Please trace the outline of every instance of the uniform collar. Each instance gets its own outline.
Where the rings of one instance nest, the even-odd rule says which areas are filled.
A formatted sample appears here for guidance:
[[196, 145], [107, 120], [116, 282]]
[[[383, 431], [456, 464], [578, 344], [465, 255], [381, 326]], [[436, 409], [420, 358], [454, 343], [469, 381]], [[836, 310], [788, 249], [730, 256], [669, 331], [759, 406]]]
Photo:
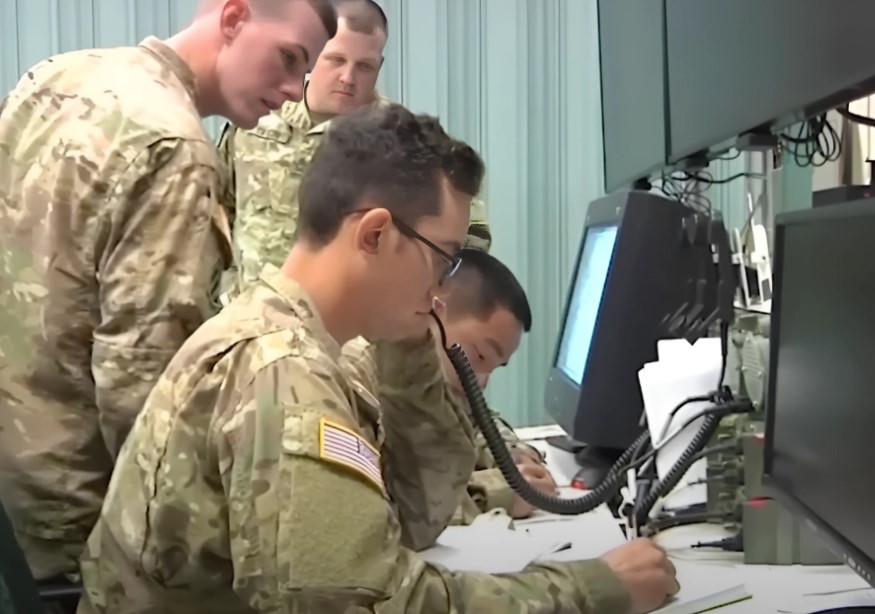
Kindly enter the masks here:
[[284, 275], [278, 268], [272, 265], [266, 265], [260, 275], [260, 280], [274, 291], [317, 339], [333, 360], [337, 361], [341, 354], [341, 347], [333, 337], [328, 332], [320, 315], [316, 309], [309, 295], [300, 284]]
[[[306, 92], [309, 81], [305, 83], [304, 92], [301, 102], [287, 102], [277, 113], [290, 127], [297, 128], [304, 131], [309, 135], [322, 134], [327, 130], [333, 118], [319, 114], [312, 113], [306, 103]], [[382, 96], [379, 92], [375, 90], [375, 99], [372, 105], [379, 106], [390, 104], [390, 100]]]
[[286, 102], [280, 109], [277, 114], [289, 127], [306, 132], [310, 131], [314, 125], [305, 104], [303, 100], [300, 102]]
[[171, 48], [158, 38], [153, 36], [149, 36], [142, 41], [139, 46], [151, 52], [160, 62], [179, 78], [193, 99], [195, 98], [197, 87], [195, 74], [189, 65]]

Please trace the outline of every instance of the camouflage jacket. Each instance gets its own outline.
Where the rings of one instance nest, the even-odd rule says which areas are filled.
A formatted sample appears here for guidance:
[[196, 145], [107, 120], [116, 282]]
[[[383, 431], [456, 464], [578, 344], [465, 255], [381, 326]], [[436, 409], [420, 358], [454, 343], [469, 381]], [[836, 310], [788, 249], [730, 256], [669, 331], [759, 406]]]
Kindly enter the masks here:
[[[137, 47], [78, 51], [53, 57], [29, 69], [6, 99], [0, 120], [0, 391], [0, 490], [37, 577], [71, 571], [99, 511], [113, 459], [158, 376], [189, 334], [215, 311], [212, 288], [230, 256], [230, 226], [215, 198], [219, 177], [217, 156], [194, 105], [195, 76], [181, 58], [159, 40], [150, 37]], [[36, 554], [36, 544], [44, 542], [46, 553]]]
[[[79, 612], [223, 613], [360, 612], [443, 614], [449, 611], [530, 614], [562, 611], [607, 614], [626, 614], [630, 601], [622, 585], [602, 561], [532, 565], [525, 573], [507, 576], [452, 572], [425, 563], [400, 543], [401, 526], [389, 493], [392, 473], [387, 430], [380, 420], [381, 404], [344, 367], [340, 348], [328, 334], [304, 291], [290, 280], [277, 276], [257, 282], [189, 339], [157, 383], [120, 456], [99, 522], [90, 537], [82, 568], [86, 592]], [[382, 392], [416, 387], [415, 397], [438, 414], [440, 405], [450, 402], [432, 340], [421, 343], [403, 343], [383, 355], [379, 344], [372, 350]], [[466, 433], [465, 422], [447, 424], [449, 434]], [[472, 447], [470, 432], [456, 454]], [[469, 472], [475, 460], [470, 453], [465, 463]]]
[[[454, 513], [450, 524], [470, 524], [479, 514], [493, 509], [500, 508], [510, 512], [517, 497], [498, 468], [481, 430], [475, 426], [475, 449], [477, 458], [474, 471], [469, 481], [461, 503]], [[525, 457], [544, 465], [544, 459], [540, 452], [521, 441], [512, 428], [503, 420], [498, 412], [490, 411], [497, 428], [512, 457], [518, 463]]]
[[[262, 118], [256, 128], [246, 131], [227, 124], [219, 140], [218, 149], [224, 172], [220, 198], [233, 221], [234, 264], [225, 274], [222, 286], [224, 304], [257, 279], [264, 265], [268, 264], [281, 267], [297, 237], [298, 187], [326, 130], [330, 128], [330, 120], [314, 119], [303, 101], [298, 103], [288, 102], [278, 111]], [[476, 198], [472, 204], [470, 229], [466, 246], [488, 251], [491, 243], [485, 203]], [[378, 97], [378, 104], [386, 99]]]

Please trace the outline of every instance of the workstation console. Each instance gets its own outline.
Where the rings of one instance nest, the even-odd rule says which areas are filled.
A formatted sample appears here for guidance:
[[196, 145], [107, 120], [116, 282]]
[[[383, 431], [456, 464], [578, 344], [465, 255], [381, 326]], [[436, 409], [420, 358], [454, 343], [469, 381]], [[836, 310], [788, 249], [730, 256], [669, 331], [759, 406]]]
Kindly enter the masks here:
[[[599, 0], [605, 178], [608, 195], [590, 204], [545, 394], [546, 409], [568, 435], [550, 442], [574, 453], [579, 464], [578, 485], [590, 489], [612, 481], [619, 490], [621, 472], [641, 467], [636, 461], [658, 453], [646, 424], [638, 371], [657, 358], [657, 343], [662, 339], [719, 337], [724, 357], [719, 384], [705, 395], [724, 427], [723, 448], [749, 451], [745, 471], [723, 468], [722, 479], [732, 472], [732, 493], [721, 500], [738, 522], [737, 548], [753, 551], [758, 536], [741, 530], [755, 514], [748, 500], [764, 491], [871, 584], [875, 581], [875, 542], [867, 523], [875, 497], [868, 478], [875, 419], [867, 404], [874, 398], [875, 280], [871, 270], [875, 247], [875, 202], [864, 190], [857, 201], [778, 216], [774, 242], [773, 290], [753, 317], [735, 292], [746, 278], [743, 254], [726, 249], [727, 237], [742, 229], [724, 229], [720, 215], [691, 201], [686, 188], [664, 198], [654, 193], [668, 182], [696, 182], [711, 163], [731, 150], [791, 153], [802, 167], [813, 162], [798, 151], [821, 149], [830, 129], [825, 114], [834, 109], [851, 121], [860, 121], [847, 110], [849, 102], [875, 92], [875, 40], [868, 31], [875, 20], [875, 3], [850, 0], [828, 3], [817, 0], [726, 0], [705, 3], [694, 0], [659, 0], [642, 9], [634, 0]], [[766, 322], [765, 395], [746, 398], [742, 360], [727, 341], [742, 314]], [[651, 482], [620, 513], [635, 532], [646, 535], [654, 489]], [[699, 432], [697, 457], [718, 439], [718, 429]], [[811, 563], [820, 556], [796, 554], [786, 561], [765, 562]], [[678, 462], [681, 474], [690, 465]]]

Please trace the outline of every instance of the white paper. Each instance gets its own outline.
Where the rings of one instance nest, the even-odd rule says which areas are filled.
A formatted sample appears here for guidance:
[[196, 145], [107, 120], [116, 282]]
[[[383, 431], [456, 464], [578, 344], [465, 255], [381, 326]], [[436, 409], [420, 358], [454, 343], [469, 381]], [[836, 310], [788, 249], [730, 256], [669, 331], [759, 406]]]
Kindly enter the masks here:
[[854, 606], [875, 606], [875, 592], [865, 581], [844, 565], [822, 566], [785, 566], [745, 565], [737, 568], [747, 586], [755, 596], [758, 605], [763, 612], [775, 612], [791, 614], [805, 614], [834, 608]]
[[420, 553], [421, 557], [428, 562], [441, 565], [455, 571], [479, 572], [495, 574], [520, 572], [536, 559], [547, 555], [568, 545], [568, 540], [556, 540], [549, 535], [545, 536], [522, 531], [506, 530], [499, 532], [479, 532], [471, 527], [450, 527], [438, 538], [436, 546]]
[[[716, 389], [721, 363], [720, 341], [715, 339], [702, 339], [692, 346], [684, 340], [665, 340], [658, 343], [659, 362], [646, 364], [639, 372], [639, 378], [651, 440], [654, 447], [688, 420], [708, 407], [708, 402], [691, 403], [685, 406], [668, 422], [672, 411], [687, 398], [705, 395]], [[703, 484], [693, 485], [706, 477], [707, 459], [701, 459], [692, 465], [676, 488], [665, 500], [665, 508], [677, 508], [707, 502], [707, 486]], [[670, 442], [660, 449], [656, 458], [657, 471], [660, 479], [668, 473], [694, 438], [705, 418], [700, 418], [689, 425]]]
[[700, 564], [688, 561], [674, 560], [681, 591], [667, 604], [652, 614], [692, 614], [711, 610], [750, 597], [751, 593], [742, 581], [742, 577], [732, 566], [724, 567]]
[[[556, 516], [540, 513], [531, 519], [514, 521], [514, 529], [507, 528], [506, 520], [487, 514], [481, 515], [469, 526], [449, 526], [438, 538], [435, 546], [420, 553], [421, 557], [428, 562], [441, 565], [453, 571], [471, 571], [497, 574], [519, 572], [535, 560], [570, 561], [596, 558], [625, 542], [621, 529], [607, 508], [601, 506], [590, 513], [578, 516]], [[564, 496], [573, 496], [566, 491]]]
[[719, 338], [701, 338], [691, 345], [686, 340], [680, 339], [673, 339], [661, 340], [657, 342], [657, 360], [660, 362], [666, 362], [687, 361], [694, 360], [698, 357], [703, 357], [708, 360], [712, 360], [716, 357], [719, 362], [721, 351], [721, 342]]

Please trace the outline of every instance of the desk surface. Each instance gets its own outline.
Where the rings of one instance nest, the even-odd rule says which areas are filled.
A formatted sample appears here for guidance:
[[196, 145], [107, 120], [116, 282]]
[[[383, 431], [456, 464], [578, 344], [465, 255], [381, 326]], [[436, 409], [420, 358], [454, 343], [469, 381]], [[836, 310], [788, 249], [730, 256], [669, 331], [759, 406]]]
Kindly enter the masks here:
[[[706, 582], [712, 578], [736, 577], [752, 595], [752, 599], [719, 608], [716, 612], [724, 614], [809, 614], [831, 608], [859, 605], [875, 606], [875, 590], [846, 566], [778, 566], [744, 565], [742, 553], [692, 549], [691, 545], [703, 541], [711, 541], [727, 537], [728, 533], [721, 526], [704, 524], [679, 527], [664, 531], [655, 540], [665, 548], [680, 570], [681, 566], [689, 578], [689, 569], [695, 570], [694, 577]], [[521, 429], [517, 431], [524, 440], [546, 453], [548, 466], [561, 487], [569, 485], [576, 471], [573, 455], [548, 445], [543, 439], [562, 432], [558, 427], [537, 427], [532, 429]]]

